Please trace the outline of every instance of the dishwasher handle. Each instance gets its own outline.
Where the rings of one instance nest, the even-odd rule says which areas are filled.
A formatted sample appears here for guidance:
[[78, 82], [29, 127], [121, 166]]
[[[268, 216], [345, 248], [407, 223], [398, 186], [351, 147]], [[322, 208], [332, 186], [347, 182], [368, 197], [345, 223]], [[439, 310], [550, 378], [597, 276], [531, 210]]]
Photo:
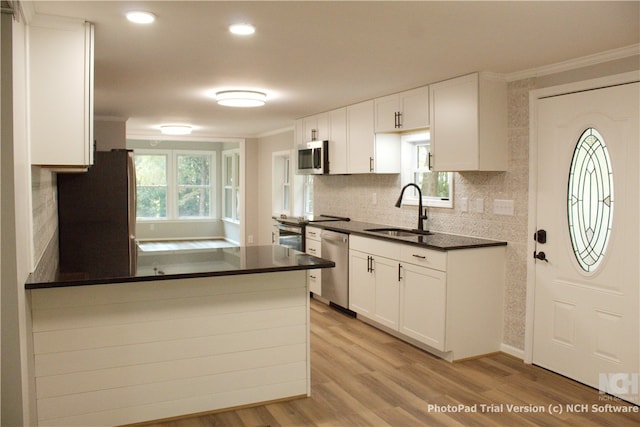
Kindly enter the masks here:
[[322, 231], [321, 237], [322, 241], [333, 242], [340, 244], [347, 244], [348, 242], [348, 235], [341, 233], [326, 232]]

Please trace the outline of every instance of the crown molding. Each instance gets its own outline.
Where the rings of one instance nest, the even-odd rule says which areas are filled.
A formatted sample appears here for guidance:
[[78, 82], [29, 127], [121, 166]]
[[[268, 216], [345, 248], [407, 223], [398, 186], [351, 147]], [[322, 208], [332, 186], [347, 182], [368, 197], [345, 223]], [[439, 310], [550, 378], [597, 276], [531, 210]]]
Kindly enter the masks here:
[[505, 75], [507, 81], [513, 81], [542, 76], [573, 70], [629, 57], [640, 55], [640, 43], [632, 45], [582, 57], [544, 66], [506, 74]]

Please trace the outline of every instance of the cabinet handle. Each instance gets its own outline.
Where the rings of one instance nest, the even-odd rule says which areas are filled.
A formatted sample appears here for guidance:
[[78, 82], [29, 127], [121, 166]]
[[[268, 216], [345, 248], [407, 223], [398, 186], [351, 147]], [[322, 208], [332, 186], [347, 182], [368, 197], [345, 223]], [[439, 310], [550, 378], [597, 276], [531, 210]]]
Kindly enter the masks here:
[[401, 281], [402, 279], [401, 271], [402, 267], [402, 265], [400, 264], [398, 264], [398, 281]]
[[423, 260], [426, 259], [426, 256], [415, 254], [411, 255], [416, 258], [423, 259]]
[[432, 153], [429, 153], [428, 156], [428, 169], [431, 170], [432, 170]]
[[316, 276], [310, 275], [309, 274], [310, 279], [316, 280]]
[[374, 161], [373, 157], [370, 157], [370, 172], [373, 172], [374, 170], [373, 161]]
[[371, 257], [369, 256], [367, 256], [367, 272], [370, 272], [371, 270]]
[[396, 128], [400, 128], [402, 127], [401, 116], [402, 118], [402, 113], [400, 112], [396, 112], [395, 115], [395, 126]]
[[316, 249], [310, 248], [308, 248], [308, 251], [314, 254], [316, 253]]
[[315, 232], [311, 231], [307, 231], [307, 232], [310, 236], [314, 236], [314, 237], [318, 234]]
[[272, 244], [275, 243], [275, 232], [272, 232]]
[[311, 139], [312, 141], [316, 141], [317, 135], [317, 131], [316, 129], [312, 129], [311, 132]]

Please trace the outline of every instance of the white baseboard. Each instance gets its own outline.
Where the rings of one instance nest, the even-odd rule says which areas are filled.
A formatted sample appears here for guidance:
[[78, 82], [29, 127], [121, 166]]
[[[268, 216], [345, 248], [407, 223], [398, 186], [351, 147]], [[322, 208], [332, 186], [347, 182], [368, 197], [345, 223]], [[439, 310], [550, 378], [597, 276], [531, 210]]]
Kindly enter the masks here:
[[519, 349], [515, 347], [502, 343], [501, 346], [501, 351], [517, 358], [524, 360], [524, 350]]

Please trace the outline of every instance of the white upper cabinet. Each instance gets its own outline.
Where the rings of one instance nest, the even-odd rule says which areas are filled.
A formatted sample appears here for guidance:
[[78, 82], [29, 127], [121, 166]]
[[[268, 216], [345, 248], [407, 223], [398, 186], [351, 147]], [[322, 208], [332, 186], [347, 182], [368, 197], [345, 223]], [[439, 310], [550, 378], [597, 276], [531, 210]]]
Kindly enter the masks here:
[[507, 89], [506, 82], [483, 73], [476, 73], [469, 75], [437, 83], [430, 85], [430, 97], [431, 151], [433, 155], [433, 171], [499, 171], [506, 170], [507, 164]]
[[348, 172], [356, 174], [361, 173], [372, 173], [374, 170], [374, 132], [373, 101], [369, 100], [358, 104], [347, 106], [347, 128], [348, 150]]
[[303, 139], [301, 143], [312, 141], [319, 141], [328, 140], [330, 137], [330, 122], [329, 113], [322, 113], [313, 116], [307, 117], [303, 119]]
[[347, 144], [347, 117], [346, 106], [329, 112], [330, 131], [329, 144], [329, 174], [346, 174], [348, 169], [347, 160], [348, 145]]
[[353, 174], [368, 173], [400, 173], [400, 141], [396, 135], [374, 134], [374, 101], [370, 100], [347, 107], [347, 125], [348, 159], [347, 173]]
[[375, 99], [375, 132], [397, 132], [425, 128], [429, 127], [429, 87], [425, 86], [419, 88], [383, 97]]
[[29, 116], [31, 163], [37, 165], [61, 168], [77, 168], [81, 170], [93, 163], [93, 54], [94, 32], [93, 25], [82, 20], [42, 15], [36, 15], [28, 27], [29, 52], [28, 56]]

